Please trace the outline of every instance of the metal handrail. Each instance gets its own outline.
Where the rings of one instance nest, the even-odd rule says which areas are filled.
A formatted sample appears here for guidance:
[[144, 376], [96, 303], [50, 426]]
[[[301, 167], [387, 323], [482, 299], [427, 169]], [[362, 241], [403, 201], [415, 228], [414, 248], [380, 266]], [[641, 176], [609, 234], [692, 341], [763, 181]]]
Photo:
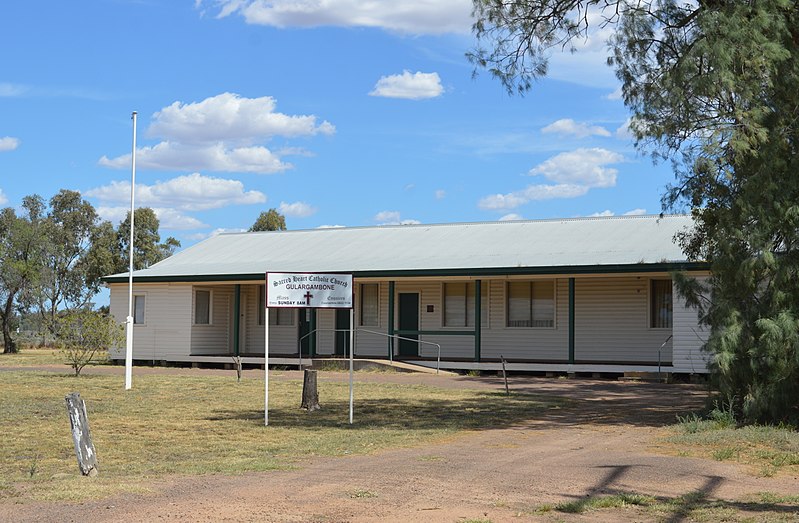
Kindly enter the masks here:
[[[383, 336], [400, 340], [405, 340], [415, 342], [419, 344], [433, 345], [437, 347], [437, 357], [436, 374], [439, 374], [440, 367], [441, 349], [440, 344], [432, 342], [410, 338], [405, 337], [394, 334], [390, 335], [386, 333], [364, 329], [356, 329], [356, 332], [365, 332], [369, 333]], [[393, 349], [390, 355], [390, 361], [393, 365]]]
[[[440, 344], [432, 342], [404, 337], [397, 335], [390, 335], [386, 333], [364, 329], [355, 329], [355, 333], [363, 332], [403, 340], [412, 341], [420, 344], [431, 345], [437, 347], [437, 355], [436, 374], [439, 374], [441, 354], [441, 348]], [[299, 360], [299, 367], [302, 368], [302, 361], [301, 344], [304, 339], [312, 334], [319, 332], [349, 332], [349, 329], [315, 329], [299, 338], [297, 343]], [[393, 366], [393, 350], [390, 356], [390, 362]]]
[[350, 329], [314, 329], [306, 334], [299, 338], [297, 343], [299, 360], [299, 367], [302, 368], [302, 355], [301, 348], [302, 350], [301, 344], [303, 340], [312, 334], [319, 332], [349, 332]]
[[673, 337], [673, 335], [670, 335], [663, 343], [658, 350], [658, 381], [661, 381], [661, 354], [662, 350], [665, 346]]

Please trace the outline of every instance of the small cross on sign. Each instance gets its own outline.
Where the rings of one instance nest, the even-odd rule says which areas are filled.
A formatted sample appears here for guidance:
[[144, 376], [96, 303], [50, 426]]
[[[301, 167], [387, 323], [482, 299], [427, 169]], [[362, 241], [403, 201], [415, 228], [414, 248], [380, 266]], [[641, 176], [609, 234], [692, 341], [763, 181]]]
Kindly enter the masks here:
[[306, 300], [306, 305], [308, 306], [310, 305], [310, 301], [313, 296], [310, 292], [311, 291], [307, 291], [304, 297]]

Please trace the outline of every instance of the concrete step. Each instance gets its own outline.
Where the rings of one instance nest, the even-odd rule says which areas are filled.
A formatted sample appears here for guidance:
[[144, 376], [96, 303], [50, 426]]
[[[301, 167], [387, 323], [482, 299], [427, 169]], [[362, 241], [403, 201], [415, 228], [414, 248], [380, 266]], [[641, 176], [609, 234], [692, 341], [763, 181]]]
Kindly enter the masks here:
[[[356, 370], [368, 370], [392, 372], [412, 372], [428, 374], [436, 374], [436, 369], [420, 365], [397, 361], [392, 361], [381, 359], [364, 359], [361, 358], [353, 360], [353, 368]], [[333, 369], [340, 370], [349, 370], [349, 360], [344, 358], [313, 358], [312, 367]], [[450, 371], [440, 370], [439, 375], [455, 376], [459, 374]]]

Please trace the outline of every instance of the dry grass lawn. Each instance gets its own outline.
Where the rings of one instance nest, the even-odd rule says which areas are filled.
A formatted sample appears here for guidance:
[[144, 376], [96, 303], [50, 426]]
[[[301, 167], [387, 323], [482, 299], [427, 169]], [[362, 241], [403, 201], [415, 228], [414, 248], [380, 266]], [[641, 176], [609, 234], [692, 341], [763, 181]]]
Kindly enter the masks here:
[[[348, 384], [319, 381], [321, 410], [311, 414], [299, 409], [302, 383], [298, 380], [273, 380], [270, 384], [270, 427], [263, 427], [263, 380], [246, 379], [239, 383], [233, 377], [209, 376], [139, 375], [132, 390], [124, 391], [120, 376], [87, 375], [76, 378], [67, 374], [25, 371], [0, 371], [0, 426], [4, 427], [4, 444], [0, 449], [0, 497], [75, 500], [144, 489], [150, 479], [168, 474], [238, 473], [291, 467], [307, 457], [364, 454], [387, 448], [414, 446], [454, 436], [461, 432], [500, 427], [512, 420], [530, 419], [543, 411], [563, 404], [559, 399], [517, 394], [508, 398], [493, 392], [464, 389], [458, 390], [391, 384], [357, 383], [355, 425], [348, 425]], [[68, 393], [78, 391], [86, 403], [91, 430], [99, 460], [100, 475], [88, 486], [79, 479], [64, 398]]]

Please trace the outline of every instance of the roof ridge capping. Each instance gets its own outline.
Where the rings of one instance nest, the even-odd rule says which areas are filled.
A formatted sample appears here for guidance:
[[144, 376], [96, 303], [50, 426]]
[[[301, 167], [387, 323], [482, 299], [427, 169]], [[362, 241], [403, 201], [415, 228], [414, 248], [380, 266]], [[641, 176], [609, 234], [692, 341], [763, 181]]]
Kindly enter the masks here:
[[499, 220], [459, 222], [448, 222], [404, 224], [370, 225], [334, 227], [320, 227], [309, 229], [301, 229], [274, 231], [254, 231], [222, 232], [216, 236], [224, 236], [258, 234], [285, 234], [306, 232], [366, 229], [381, 229], [435, 227], [445, 227], [479, 225], [499, 225], [512, 224], [535, 223], [573, 222], [590, 221], [635, 220], [641, 219], [656, 220], [675, 218], [689, 218], [691, 214], [683, 213], [675, 214], [652, 214], [630, 215], [598, 216], [573, 217], [569, 218], [552, 218], [521, 220]]

